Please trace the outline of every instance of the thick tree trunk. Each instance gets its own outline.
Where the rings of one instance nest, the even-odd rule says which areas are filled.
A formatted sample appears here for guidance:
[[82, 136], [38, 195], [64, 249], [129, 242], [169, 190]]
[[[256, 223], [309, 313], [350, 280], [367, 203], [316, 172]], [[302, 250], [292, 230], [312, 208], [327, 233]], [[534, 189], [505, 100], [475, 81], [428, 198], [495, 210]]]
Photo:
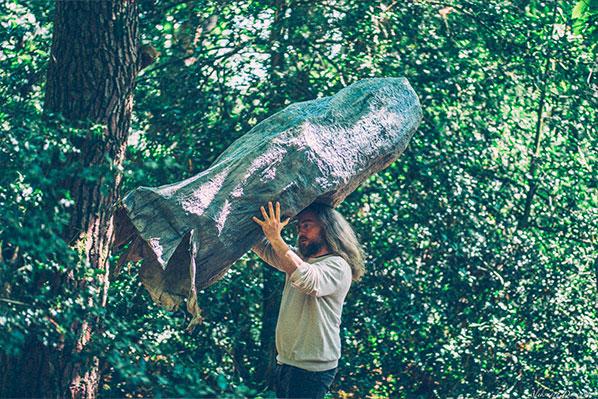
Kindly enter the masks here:
[[[73, 140], [81, 152], [69, 160], [70, 165], [75, 165], [77, 173], [66, 177], [63, 183], [75, 201], [65, 239], [79, 250], [90, 267], [101, 270], [101, 278], [97, 281], [76, 281], [72, 275], [59, 278], [57, 284], [67, 284], [71, 290], [81, 290], [85, 285], [94, 284], [98, 294], [89, 306], [105, 306], [109, 281], [107, 261], [113, 237], [112, 206], [118, 199], [120, 180], [119, 170], [124, 158], [133, 100], [134, 81], [140, 67], [138, 52], [138, 17], [137, 2], [132, 0], [113, 0], [109, 1], [56, 1], [53, 38], [48, 74], [44, 109], [47, 113], [60, 114], [69, 122], [82, 126], [100, 125], [100, 130], [89, 130], [85, 136]], [[66, 397], [91, 398], [97, 395], [100, 378], [99, 359], [94, 356], [79, 356], [100, 324], [90, 316], [76, 322], [71, 327], [77, 338], [75, 342], [66, 341], [62, 347], [51, 348], [44, 345], [34, 336], [30, 337], [26, 353], [18, 359], [8, 359], [10, 378], [1, 393], [6, 396], [31, 397]], [[97, 173], [98, 179], [91, 180], [83, 177], [83, 170]]]

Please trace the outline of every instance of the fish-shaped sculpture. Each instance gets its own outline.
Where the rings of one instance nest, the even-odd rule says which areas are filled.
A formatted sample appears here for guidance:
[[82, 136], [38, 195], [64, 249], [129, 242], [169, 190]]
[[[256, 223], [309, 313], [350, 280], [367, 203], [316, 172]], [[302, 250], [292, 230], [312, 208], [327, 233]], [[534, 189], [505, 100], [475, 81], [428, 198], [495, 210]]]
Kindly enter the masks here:
[[261, 122], [234, 142], [203, 172], [182, 181], [158, 187], [138, 187], [125, 195], [116, 213], [117, 245], [130, 242], [128, 253], [122, 260], [143, 260], [140, 273], [142, 281], [154, 301], [173, 311], [187, 297], [187, 308], [193, 315], [190, 328], [202, 319], [197, 304], [197, 291], [218, 281], [234, 263], [264, 237], [259, 225], [251, 220], [252, 215], [261, 217], [259, 207], [270, 201], [280, 201], [283, 213], [280, 218], [293, 217], [313, 202], [337, 206], [367, 178], [388, 166], [401, 155], [422, 120], [422, 111], [417, 95], [405, 78], [372, 78], [358, 81], [332, 96], [292, 104]]

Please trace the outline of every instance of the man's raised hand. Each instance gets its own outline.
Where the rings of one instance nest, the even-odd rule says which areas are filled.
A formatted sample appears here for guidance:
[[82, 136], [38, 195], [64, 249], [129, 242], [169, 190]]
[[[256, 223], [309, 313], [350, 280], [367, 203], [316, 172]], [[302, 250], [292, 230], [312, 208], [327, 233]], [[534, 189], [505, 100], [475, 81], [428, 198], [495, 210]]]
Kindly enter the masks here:
[[269, 214], [268, 214], [263, 206], [260, 207], [261, 213], [265, 220], [261, 220], [255, 216], [251, 219], [261, 226], [264, 233], [266, 237], [270, 242], [281, 237], [281, 232], [284, 227], [289, 223], [290, 219], [289, 217], [283, 222], [280, 221], [281, 211], [279, 202], [276, 202], [276, 209], [275, 211], [271, 201], [268, 202]]

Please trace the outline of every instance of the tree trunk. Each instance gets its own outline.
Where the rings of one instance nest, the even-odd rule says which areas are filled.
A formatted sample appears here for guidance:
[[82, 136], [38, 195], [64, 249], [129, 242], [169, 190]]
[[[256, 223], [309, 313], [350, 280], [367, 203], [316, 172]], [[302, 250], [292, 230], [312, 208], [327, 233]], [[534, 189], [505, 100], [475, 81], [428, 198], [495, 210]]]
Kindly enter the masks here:
[[[64, 238], [77, 248], [89, 267], [102, 271], [98, 280], [76, 280], [73, 274], [59, 277], [54, 283], [61, 284], [76, 292], [88, 285], [94, 285], [98, 294], [87, 306], [105, 306], [109, 281], [108, 258], [113, 237], [112, 206], [118, 199], [121, 177], [119, 172], [125, 153], [132, 108], [135, 79], [141, 65], [138, 56], [138, 17], [137, 2], [133, 0], [113, 0], [109, 1], [56, 1], [52, 46], [47, 78], [44, 111], [49, 114], [62, 115], [68, 123], [88, 128], [83, 136], [73, 139], [80, 152], [67, 162], [76, 166], [76, 173], [65, 177], [63, 184], [68, 189], [75, 204], [71, 209], [70, 222]], [[74, 342], [65, 342], [60, 348], [51, 348], [41, 343], [33, 333], [27, 342], [26, 351], [20, 358], [7, 360], [9, 377], [2, 393], [3, 396], [33, 397], [64, 397], [91, 398], [97, 396], [100, 374], [98, 357], [81, 353], [99, 325], [99, 321], [88, 315], [73, 323], [71, 328], [77, 338]], [[83, 178], [83, 171], [98, 173], [98, 179]], [[99, 130], [89, 128], [93, 125], [100, 126]]]

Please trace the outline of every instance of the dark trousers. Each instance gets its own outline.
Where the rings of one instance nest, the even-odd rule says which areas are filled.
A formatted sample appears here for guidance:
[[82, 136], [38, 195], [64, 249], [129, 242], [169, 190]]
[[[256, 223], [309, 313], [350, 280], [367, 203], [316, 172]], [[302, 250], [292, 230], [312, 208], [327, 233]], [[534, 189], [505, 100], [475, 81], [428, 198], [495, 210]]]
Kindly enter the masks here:
[[310, 371], [284, 364], [277, 364], [274, 375], [274, 386], [277, 398], [298, 398], [323, 399], [335, 378], [338, 368], [317, 372]]

